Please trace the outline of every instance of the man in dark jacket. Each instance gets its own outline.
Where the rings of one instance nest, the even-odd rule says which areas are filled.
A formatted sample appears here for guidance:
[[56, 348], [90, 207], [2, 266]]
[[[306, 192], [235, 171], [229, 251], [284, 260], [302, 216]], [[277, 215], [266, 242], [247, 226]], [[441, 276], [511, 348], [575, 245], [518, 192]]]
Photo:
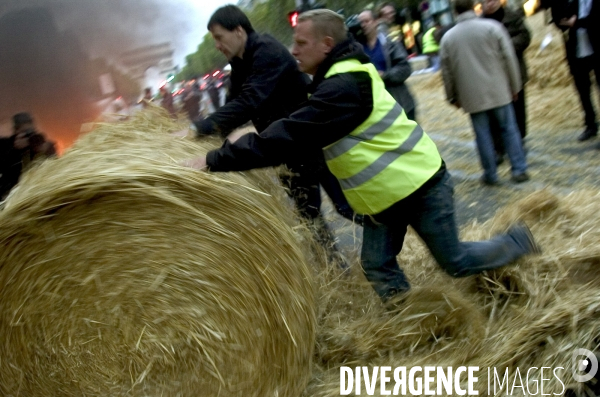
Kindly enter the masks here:
[[553, 22], [564, 34], [567, 61], [577, 89], [585, 116], [585, 129], [578, 137], [578, 141], [585, 141], [597, 136], [598, 130], [595, 111], [592, 103], [590, 89], [591, 85], [590, 76], [591, 71], [595, 73], [597, 87], [599, 87], [600, 73], [600, 5], [598, 1], [588, 0], [547, 0], [542, 2], [542, 7], [551, 8]]
[[299, 16], [294, 35], [294, 55], [298, 60], [300, 69], [314, 76], [311, 88], [312, 95], [305, 105], [287, 118], [274, 122], [261, 135], [249, 134], [232, 143], [226, 141], [222, 147], [187, 163], [191, 167], [201, 169], [207, 166], [212, 171], [233, 171], [278, 165], [291, 157], [302, 158], [322, 152], [333, 175], [340, 181], [344, 194], [356, 212], [369, 215], [365, 219], [361, 259], [365, 275], [381, 298], [385, 300], [410, 288], [409, 283], [397, 262], [408, 225], [412, 226], [428, 246], [438, 263], [453, 277], [463, 277], [507, 264], [523, 255], [539, 250], [525, 225], [515, 226], [506, 233], [484, 242], [460, 242], [454, 216], [452, 185], [444, 164], [434, 143], [416, 122], [407, 119], [404, 111], [385, 89], [383, 82], [358, 43], [347, 37], [343, 18], [331, 10], [319, 9], [305, 12]]
[[[525, 17], [523, 9], [514, 10], [508, 7], [502, 6], [501, 0], [486, 0], [482, 2], [483, 17], [493, 19], [503, 24], [509, 33], [519, 64], [521, 77], [523, 88], [518, 94], [517, 98], [513, 103], [516, 121], [523, 140], [527, 134], [526, 127], [526, 115], [525, 84], [528, 79], [527, 69], [524, 57], [524, 52], [530, 44], [531, 40], [531, 35], [525, 23]], [[499, 126], [493, 125], [491, 131], [495, 148], [498, 155], [497, 162], [501, 162], [505, 151], [503, 145]]]
[[259, 133], [271, 123], [292, 113], [307, 99], [307, 80], [298, 69], [295, 61], [287, 49], [270, 35], [256, 33], [246, 15], [236, 6], [229, 5], [220, 8], [213, 14], [208, 24], [208, 28], [214, 38], [216, 48], [226, 56], [231, 65], [230, 88], [227, 103], [217, 111], [205, 119], [194, 122], [198, 135], [219, 134], [224, 137], [236, 128], [251, 120]]
[[[218, 9], [209, 20], [208, 27], [215, 41], [216, 48], [226, 56], [231, 65], [230, 88], [227, 103], [205, 119], [195, 121], [197, 136], [216, 134], [226, 137], [232, 130], [251, 120], [259, 134], [274, 121], [287, 117], [301, 106], [308, 98], [307, 77], [300, 71], [294, 58], [284, 46], [269, 35], [256, 33], [246, 15], [237, 6], [229, 5]], [[322, 155], [295, 161], [285, 161], [292, 174], [281, 175], [282, 182], [288, 187], [301, 216], [316, 225], [317, 238], [325, 245], [333, 244], [332, 238], [327, 231], [320, 212], [321, 200], [319, 184], [321, 183], [333, 201], [339, 213], [350, 219], [354, 219], [354, 214], [339, 191], [339, 186], [333, 183], [323, 162]]]
[[397, 41], [388, 40], [384, 34], [378, 32], [378, 24], [372, 11], [370, 10], [366, 10], [358, 15], [358, 18], [367, 41], [362, 45], [364, 50], [374, 64], [385, 84], [386, 88], [394, 98], [404, 109], [409, 119], [415, 120], [416, 114], [416, 108], [414, 100], [405, 82], [411, 74], [412, 69], [407, 59], [407, 53], [403, 46]]

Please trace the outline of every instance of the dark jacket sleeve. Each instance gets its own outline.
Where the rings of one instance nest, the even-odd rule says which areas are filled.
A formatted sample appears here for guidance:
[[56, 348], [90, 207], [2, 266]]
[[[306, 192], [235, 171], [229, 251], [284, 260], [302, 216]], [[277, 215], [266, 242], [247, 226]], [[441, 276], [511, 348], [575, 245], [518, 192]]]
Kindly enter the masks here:
[[250, 73], [242, 86], [240, 93], [207, 118], [194, 123], [200, 135], [218, 133], [225, 135], [251, 119], [260, 106], [272, 95], [281, 76], [293, 69], [296, 66], [284, 60], [276, 54], [272, 53], [267, 45], [262, 45], [257, 47], [253, 55], [253, 61]]
[[[592, 4], [591, 9], [587, 17], [581, 18], [577, 18], [574, 25], [572, 29], [575, 30], [579, 28], [583, 28], [587, 29], [591, 40], [597, 42], [598, 38], [597, 34], [598, 28], [598, 24], [600, 21], [598, 17], [599, 13], [598, 8], [600, 7], [597, 1], [593, 1]], [[593, 50], [596, 51], [596, 49]]]
[[382, 78], [386, 86], [393, 86], [403, 84], [410, 76], [412, 72], [412, 69], [407, 59], [408, 56], [404, 47], [397, 42], [392, 41], [388, 41], [386, 45], [390, 59], [391, 65], [390, 69], [383, 74]]
[[505, 25], [509, 33], [513, 45], [517, 54], [522, 54], [529, 46], [531, 42], [531, 36], [529, 30], [525, 24], [525, 17], [522, 11], [507, 10], [506, 12], [510, 12], [510, 17], [507, 24]]
[[288, 118], [276, 121], [260, 134], [246, 134], [234, 143], [226, 141], [221, 148], [207, 153], [207, 164], [211, 171], [239, 171], [288, 163], [308, 163], [324, 147], [347, 135], [367, 119], [373, 107], [370, 77], [365, 73], [348, 73], [333, 76], [323, 81], [304, 106]]

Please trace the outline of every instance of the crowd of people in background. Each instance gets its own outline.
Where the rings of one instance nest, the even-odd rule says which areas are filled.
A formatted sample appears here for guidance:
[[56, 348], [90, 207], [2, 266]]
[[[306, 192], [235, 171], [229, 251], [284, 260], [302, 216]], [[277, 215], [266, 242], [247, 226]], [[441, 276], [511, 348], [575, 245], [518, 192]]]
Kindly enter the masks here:
[[229, 83], [229, 74], [221, 72], [217, 77], [207, 76], [204, 78], [193, 79], [188, 81], [183, 81], [174, 86], [167, 84], [160, 86], [157, 94], [153, 94], [151, 87], [145, 88], [142, 96], [138, 103], [145, 109], [153, 102], [164, 108], [172, 118], [177, 118], [180, 111], [187, 116], [189, 120], [195, 120], [214, 112], [220, 108], [226, 101]]

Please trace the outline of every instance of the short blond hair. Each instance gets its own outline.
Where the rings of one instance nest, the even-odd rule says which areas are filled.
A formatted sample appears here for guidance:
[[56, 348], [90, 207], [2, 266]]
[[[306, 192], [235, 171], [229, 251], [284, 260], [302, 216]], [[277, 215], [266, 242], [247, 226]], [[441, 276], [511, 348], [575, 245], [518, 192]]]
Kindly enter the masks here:
[[347, 28], [345, 24], [344, 19], [340, 14], [328, 9], [314, 9], [301, 13], [298, 17], [298, 22], [309, 21], [313, 21], [313, 28], [316, 36], [320, 38], [328, 36], [334, 39], [335, 45], [347, 39]]

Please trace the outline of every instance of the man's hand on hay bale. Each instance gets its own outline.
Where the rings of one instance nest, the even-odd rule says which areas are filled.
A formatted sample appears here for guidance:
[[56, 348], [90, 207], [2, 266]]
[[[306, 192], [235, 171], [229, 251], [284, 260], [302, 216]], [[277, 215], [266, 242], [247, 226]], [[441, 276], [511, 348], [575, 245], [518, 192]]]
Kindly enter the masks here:
[[193, 159], [189, 159], [182, 162], [180, 164], [186, 167], [193, 168], [199, 170], [207, 170], [206, 156], [201, 156]]

